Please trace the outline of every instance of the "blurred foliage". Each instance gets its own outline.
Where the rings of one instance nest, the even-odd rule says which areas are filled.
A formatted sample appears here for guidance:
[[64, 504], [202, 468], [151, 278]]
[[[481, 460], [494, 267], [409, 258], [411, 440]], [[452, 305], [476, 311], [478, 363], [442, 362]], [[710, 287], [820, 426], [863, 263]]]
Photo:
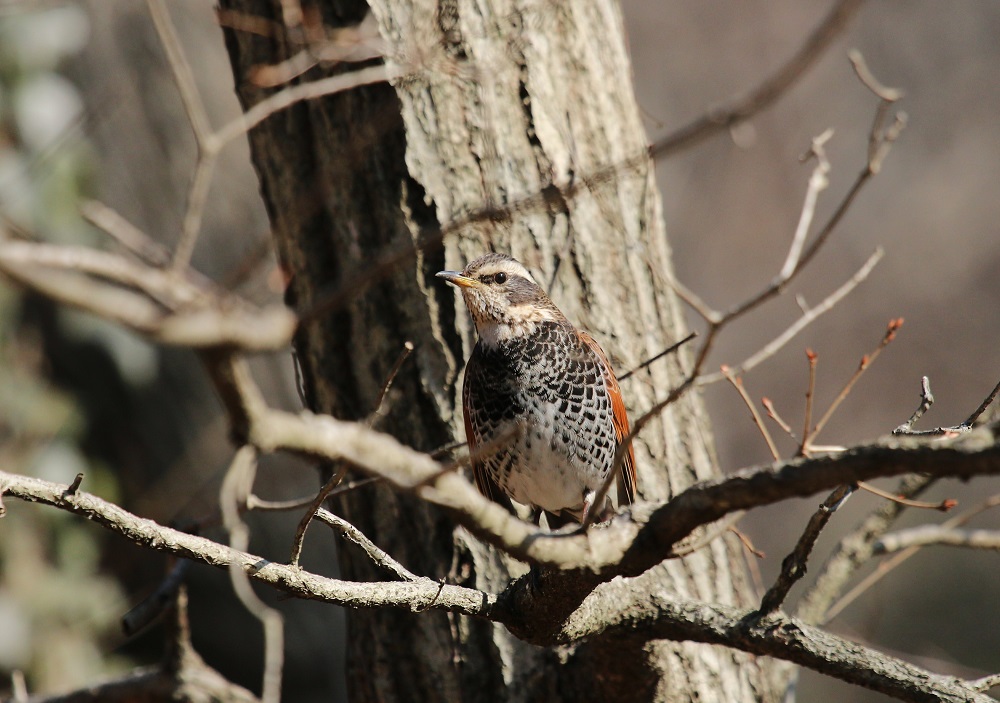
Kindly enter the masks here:
[[[30, 692], [70, 689], [126, 670], [132, 665], [122, 657], [109, 656], [126, 599], [117, 580], [102, 573], [99, 531], [68, 513], [7, 502], [8, 514], [0, 526], [0, 692], [15, 669], [24, 672]], [[91, 149], [80, 129], [83, 103], [72, 84], [58, 72], [88, 40], [88, 18], [76, 7], [25, 7], [0, 18], [0, 214], [8, 231], [59, 243], [95, 244], [97, 236], [78, 215], [78, 204], [90, 181]], [[4, 469], [60, 482], [70, 482], [79, 471], [85, 473], [85, 488], [114, 501], [120, 496], [117, 480], [107, 467], [84, 450], [88, 419], [78, 397], [55, 384], [44, 338], [47, 333], [103, 341], [112, 357], [121, 356], [119, 338], [95, 321], [49, 307], [50, 327], [46, 329], [28, 313], [39, 305], [5, 283], [0, 283], [0, 463]]]

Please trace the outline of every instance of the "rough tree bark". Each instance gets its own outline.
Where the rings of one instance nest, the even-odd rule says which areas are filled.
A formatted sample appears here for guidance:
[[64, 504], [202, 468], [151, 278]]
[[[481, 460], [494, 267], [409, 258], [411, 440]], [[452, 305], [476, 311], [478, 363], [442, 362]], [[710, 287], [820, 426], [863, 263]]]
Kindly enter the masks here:
[[[441, 268], [457, 268], [489, 248], [510, 252], [534, 271], [567, 315], [595, 335], [621, 370], [633, 367], [680, 337], [683, 322], [670, 286], [670, 255], [651, 164], [645, 158], [646, 137], [635, 104], [621, 18], [614, 0], [582, 0], [578, 2], [373, 0], [372, 8], [402, 79], [295, 106], [271, 117], [251, 134], [251, 147], [281, 260], [290, 278], [289, 301], [301, 308], [342, 286], [357, 286], [357, 295], [302, 329], [297, 345], [310, 405], [345, 419], [371, 414], [383, 382], [407, 339], [417, 348], [396, 381], [383, 427], [418, 449], [432, 450], [462, 436], [460, 409], [456, 412], [463, 365], [475, 338], [455, 292], [432, 277]], [[352, 701], [465, 700], [775, 700], [768, 664], [724, 648], [604, 637], [563, 653], [527, 646], [496, 625], [441, 614], [382, 611], [349, 613], [349, 682]], [[413, 571], [436, 578], [474, 579], [479, 587], [499, 592], [510, 578], [506, 565], [430, 506], [383, 488], [371, 487], [343, 497], [336, 509]], [[642, 496], [658, 500], [716, 472], [709, 427], [698, 400], [690, 395], [648, 426], [636, 447]], [[629, 582], [617, 581], [599, 587], [670, 591], [716, 603], [748, 606], [749, 592], [736, 546], [720, 540], [687, 558], [666, 563]], [[249, 80], [253, 66], [276, 63], [300, 51], [295, 29], [270, 36], [226, 30], [239, 98], [249, 108], [268, 94]], [[665, 395], [682, 375], [677, 357], [656, 363], [624, 385], [633, 418]], [[368, 6], [349, 0], [323, 0], [315, 6], [329, 27], [358, 23]], [[283, 24], [278, 0], [222, 0], [222, 8]], [[345, 550], [340, 561], [345, 578], [373, 579], [372, 564]], [[400, 251], [405, 257], [387, 273], [375, 264]], [[326, 69], [314, 69], [300, 80], [316, 78]]]

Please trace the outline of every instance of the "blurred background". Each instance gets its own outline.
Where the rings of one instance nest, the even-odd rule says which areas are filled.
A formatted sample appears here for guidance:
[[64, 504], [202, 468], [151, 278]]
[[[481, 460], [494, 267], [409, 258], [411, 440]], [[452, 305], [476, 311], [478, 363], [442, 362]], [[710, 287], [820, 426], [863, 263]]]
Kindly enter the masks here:
[[[813, 137], [832, 127], [830, 187], [821, 195], [816, 222], [824, 222], [863, 166], [876, 99], [856, 80], [845, 54], [857, 47], [882, 83], [902, 90], [910, 125], [824, 249], [787, 294], [728, 328], [710, 359], [708, 371], [741, 361], [786, 328], [799, 315], [795, 294], [815, 305], [852, 275], [879, 245], [887, 255], [864, 284], [744, 381], [754, 399], [768, 395], [794, 428], [801, 424], [807, 374], [806, 347], [819, 354], [816, 404], [822, 412], [895, 316], [907, 320], [896, 340], [867, 372], [819, 440], [844, 446], [875, 438], [907, 420], [919, 401], [920, 377], [928, 375], [937, 401], [921, 427], [959, 424], [1000, 379], [1000, 11], [995, 0], [885, 0], [865, 5], [823, 60], [773, 106], [735, 129], [662, 161], [657, 166], [678, 278], [711, 305], [722, 310], [760, 290], [782, 267], [813, 165], [798, 162]], [[105, 246], [105, 240], [77, 214], [81, 198], [98, 198], [169, 247], [179, 230], [195, 156], [193, 138], [145, 4], [134, 0], [18, 2], [0, 2], [0, 214], [7, 222], [47, 241]], [[156, 347], [112, 326], [29, 296], [0, 280], [0, 466], [66, 483], [83, 470], [87, 489], [161, 522], [190, 520], [211, 512], [230, 451], [222, 412], [193, 353]], [[8, 516], [0, 522], [0, 696], [13, 670], [24, 671], [32, 693], [64, 691], [159, 658], [163, 635], [157, 626], [129, 640], [120, 634], [119, 617], [156, 587], [170, 564], [65, 513], [7, 500]], [[629, 0], [623, 4], [639, 99], [650, 141], [752, 89], [790, 57], [833, 4], [828, 0]], [[1000, 557], [993, 553], [933, 547], [907, 562], [846, 609], [830, 628], [939, 672], [974, 678], [1000, 670], [1000, 629], [984, 625], [999, 618]], [[258, 302], [280, 299], [281, 287], [269, 246], [268, 225], [245, 144], [227, 148], [215, 178], [194, 263], [199, 270]], [[233, 600], [225, 572], [191, 569], [194, 645], [214, 668], [255, 690], [259, 683], [261, 640], [258, 623]], [[287, 619], [287, 700], [330, 700], [343, 694], [341, 613], [320, 603], [281, 601]], [[202, 0], [174, 0], [169, 7], [214, 125], [238, 113], [229, 64], [213, 8]], [[724, 470], [771, 460], [735, 391], [720, 384], [705, 390]], [[772, 580], [819, 497], [755, 511], [742, 526], [766, 556], [758, 564], [765, 584]], [[267, 499], [292, 498], [315, 490], [315, 473], [278, 456], [263, 465], [256, 492]], [[255, 358], [255, 370], [272, 404], [299, 407], [288, 355]], [[254, 516], [252, 551], [284, 559], [298, 514]], [[805, 671], [799, 690], [802, 701], [884, 701], [884, 697]], [[839, 536], [878, 504], [872, 496], [858, 494], [837, 514], [814, 553], [813, 572]], [[332, 574], [336, 555], [330, 534], [318, 530], [307, 539], [304, 566]], [[947, 484], [936, 487], [931, 498], [957, 497], [965, 508], [1000, 488], [995, 480]], [[937, 513], [909, 511], [902, 525], [941, 520]], [[998, 516], [985, 514], [974, 525], [1000, 527]]]

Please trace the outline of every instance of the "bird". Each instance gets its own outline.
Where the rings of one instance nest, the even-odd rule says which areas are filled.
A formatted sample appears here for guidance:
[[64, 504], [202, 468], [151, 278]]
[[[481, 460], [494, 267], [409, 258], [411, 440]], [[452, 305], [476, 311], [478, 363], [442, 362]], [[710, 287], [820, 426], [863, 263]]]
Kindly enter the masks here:
[[[507, 254], [490, 253], [469, 262], [463, 271], [440, 271], [436, 275], [460, 289], [479, 336], [466, 366], [462, 395], [464, 420], [475, 482], [481, 494], [513, 511], [511, 500], [530, 508], [536, 524], [544, 512], [550, 530], [577, 524], [584, 529], [595, 520], [606, 520], [620, 507], [634, 502], [636, 487], [634, 452], [630, 441], [616, 467], [616, 453], [629, 436], [629, 424], [619, 384], [605, 353], [590, 335], [572, 325], [522, 264]], [[617, 471], [601, 506], [595, 505], [595, 498], [613, 470]]]

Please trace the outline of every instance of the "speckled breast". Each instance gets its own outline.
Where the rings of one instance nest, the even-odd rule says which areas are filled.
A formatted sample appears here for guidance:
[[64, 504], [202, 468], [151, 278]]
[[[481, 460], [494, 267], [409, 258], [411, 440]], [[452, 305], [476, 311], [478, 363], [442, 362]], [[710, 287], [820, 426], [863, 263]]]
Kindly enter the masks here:
[[598, 489], [613, 465], [616, 445], [612, 409], [601, 360], [568, 323], [546, 322], [539, 324], [534, 334], [488, 348], [478, 343], [466, 370], [466, 399], [469, 421], [477, 446], [483, 447], [510, 433], [511, 437], [483, 455], [481, 462], [497, 485], [516, 502], [555, 512], [580, 509], [585, 491]]

